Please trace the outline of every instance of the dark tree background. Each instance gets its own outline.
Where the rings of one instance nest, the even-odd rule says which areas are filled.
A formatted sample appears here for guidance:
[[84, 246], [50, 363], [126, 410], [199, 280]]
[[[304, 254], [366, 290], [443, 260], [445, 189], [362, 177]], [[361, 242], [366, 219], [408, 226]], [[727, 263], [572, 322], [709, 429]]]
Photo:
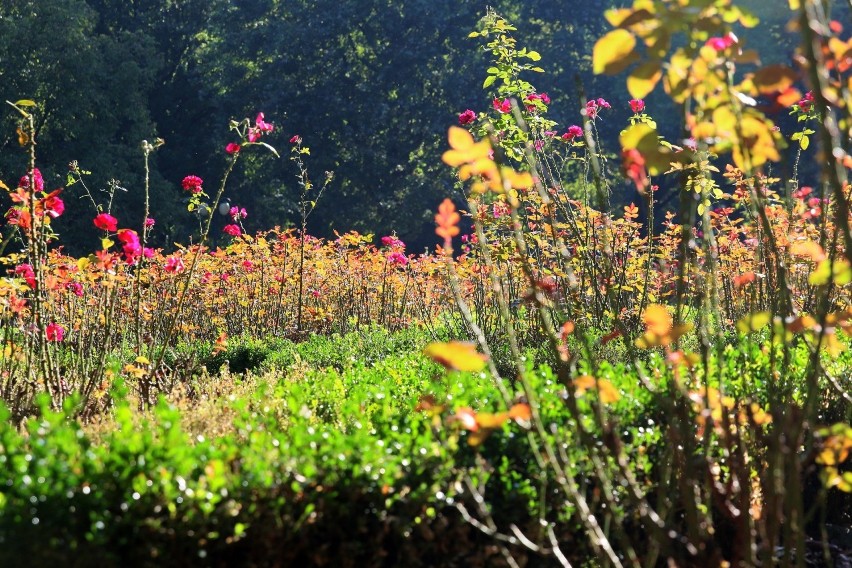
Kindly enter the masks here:
[[[451, 173], [440, 163], [447, 128], [466, 107], [481, 111], [489, 102], [481, 87], [488, 62], [477, 41], [467, 37], [485, 11], [486, 2], [440, 0], [5, 0], [0, 5], [0, 100], [34, 99], [39, 103], [38, 162], [51, 188], [65, 185], [68, 163], [74, 160], [91, 173], [86, 182], [100, 201], [111, 179], [118, 186], [113, 211], [123, 226], [138, 227], [142, 223], [143, 179], [141, 141], [162, 137], [167, 143], [153, 155], [151, 177], [152, 214], [158, 221], [153, 235], [160, 247], [186, 240], [198, 224], [187, 211], [180, 181], [186, 174], [200, 174], [212, 191], [224, 169], [229, 120], [264, 113], [277, 127], [269, 141], [281, 151], [281, 160], [259, 152], [246, 153], [225, 197], [249, 210], [249, 230], [291, 225], [297, 218], [295, 169], [288, 159], [290, 136], [300, 134], [311, 151], [308, 163], [315, 182], [332, 170], [336, 177], [311, 218], [310, 231], [323, 236], [352, 229], [379, 234], [395, 231], [416, 250], [433, 244], [432, 217], [437, 202], [454, 191]], [[530, 78], [553, 98], [552, 114], [563, 126], [578, 121], [577, 76], [590, 96], [627, 100], [623, 78], [595, 78], [589, 72], [592, 41], [608, 28], [599, 5], [582, 0], [494, 0], [488, 3], [518, 26], [519, 43], [541, 52], [546, 74]], [[79, 254], [97, 246], [90, 222], [95, 212], [77, 184], [65, 191], [67, 213], [55, 223], [68, 249]], [[0, 179], [11, 185], [24, 173], [27, 161], [14, 132], [15, 111], [6, 105], [0, 130]], [[765, 38], [778, 33], [783, 23], [775, 22]], [[621, 122], [610, 125], [616, 134]]]

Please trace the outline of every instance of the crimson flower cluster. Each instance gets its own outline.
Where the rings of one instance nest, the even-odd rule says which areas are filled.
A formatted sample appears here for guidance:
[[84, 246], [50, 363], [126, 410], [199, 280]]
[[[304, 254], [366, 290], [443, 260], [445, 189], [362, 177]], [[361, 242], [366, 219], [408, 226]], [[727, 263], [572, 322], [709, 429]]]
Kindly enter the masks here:
[[802, 114], [806, 114], [810, 112], [813, 107], [814, 103], [814, 96], [812, 91], [808, 91], [804, 96], [804, 97], [794, 104]]
[[505, 114], [511, 111], [511, 102], [509, 98], [506, 98], [501, 101], [499, 98], [495, 98], [492, 103], [492, 107], [500, 113]]
[[705, 42], [705, 46], [708, 46], [718, 52], [724, 51], [739, 41], [734, 33], [729, 33], [721, 37], [711, 37]]
[[189, 192], [193, 194], [199, 194], [203, 191], [202, 186], [204, 181], [199, 177], [195, 175], [187, 175], [182, 181], [182, 186], [184, 190]]
[[534, 112], [539, 109], [535, 106], [535, 101], [539, 101], [545, 105], [549, 105], [551, 101], [550, 97], [546, 93], [542, 93], [538, 94], [534, 93], [525, 97], [526, 109], [530, 112]]
[[632, 99], [629, 101], [629, 105], [634, 114], [638, 114], [644, 111], [645, 107], [644, 101], [639, 99]]
[[[265, 116], [263, 112], [257, 114], [254, 126], [249, 126], [248, 131], [245, 136], [248, 143], [255, 143], [265, 134], [272, 132], [274, 129], [274, 125], [265, 121]], [[229, 154], [237, 154], [241, 149], [241, 144], [234, 142], [226, 144], [225, 151]]]
[[598, 115], [601, 109], [611, 109], [611, 104], [602, 98], [589, 100], [586, 104], [585, 111], [586, 117], [587, 115], [590, 120], [594, 120]]
[[476, 113], [472, 109], [468, 109], [463, 112], [459, 114], [458, 119], [460, 125], [465, 125], [473, 123], [477, 117]]
[[562, 136], [561, 138], [566, 141], [570, 141], [574, 139], [583, 135], [583, 130], [581, 126], [575, 125], [571, 125], [567, 130]]

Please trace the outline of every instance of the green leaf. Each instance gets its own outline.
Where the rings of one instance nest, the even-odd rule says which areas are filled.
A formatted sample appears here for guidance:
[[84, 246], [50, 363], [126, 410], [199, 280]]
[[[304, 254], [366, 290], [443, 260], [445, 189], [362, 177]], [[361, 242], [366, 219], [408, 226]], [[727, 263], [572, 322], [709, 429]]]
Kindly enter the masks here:
[[807, 136], [802, 136], [799, 141], [800, 147], [802, 150], [806, 150], [809, 146], [809, 137]]
[[496, 75], [490, 75], [484, 80], [483, 85], [483, 89], [485, 89], [489, 87], [496, 81], [497, 77]]
[[19, 100], [14, 103], [16, 106], [23, 107], [33, 107], [37, 106], [35, 102], [33, 100], [25, 99], [21, 99], [23, 100]]
[[525, 56], [533, 61], [537, 61], [541, 60], [541, 55], [536, 51], [529, 51]]

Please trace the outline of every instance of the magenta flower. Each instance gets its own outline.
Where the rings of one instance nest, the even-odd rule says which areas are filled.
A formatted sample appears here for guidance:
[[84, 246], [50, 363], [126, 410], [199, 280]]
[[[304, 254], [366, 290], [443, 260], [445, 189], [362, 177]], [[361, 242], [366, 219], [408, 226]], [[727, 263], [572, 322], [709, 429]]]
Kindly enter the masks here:
[[16, 267], [14, 272], [17, 277], [23, 278], [31, 289], [35, 289], [36, 285], [36, 280], [34, 271], [33, 266], [27, 263], [22, 263]]
[[[44, 190], [44, 183], [42, 175], [38, 168], [34, 168], [32, 171], [35, 189], [34, 188], [34, 192], [40, 192]], [[23, 189], [30, 189], [30, 179], [29, 175], [25, 175], [19, 179], [19, 187]]]
[[202, 192], [202, 187], [203, 181], [200, 177], [193, 175], [187, 175], [182, 181], [182, 186], [185, 191], [188, 191], [194, 194], [198, 194]]
[[144, 225], [147, 228], [153, 227], [156, 224], [155, 219], [151, 218], [146, 218]]
[[234, 224], [230, 224], [223, 227], [223, 232], [231, 236], [235, 237], [240, 236], [242, 231], [238, 225]]
[[510, 208], [508, 204], [504, 202], [496, 202], [492, 204], [492, 216], [496, 219], [509, 215], [511, 212]]
[[302, 142], [302, 138], [298, 135], [295, 135], [291, 137], [290, 142], [292, 144], [299, 144]]
[[232, 143], [227, 144], [225, 148], [226, 153], [233, 155], [239, 152], [241, 148], [239, 144], [231, 142]]
[[398, 251], [394, 251], [387, 255], [387, 259], [390, 264], [398, 266], [404, 266], [408, 264], [409, 260], [404, 253]]
[[814, 96], [812, 91], [810, 91], [805, 94], [803, 98], [796, 103], [795, 104], [798, 108], [800, 112], [804, 113], [808, 113], [811, 109], [814, 103]]
[[65, 209], [64, 201], [58, 196], [64, 189], [57, 189], [43, 198], [38, 200], [35, 205], [36, 214], [42, 214], [54, 219], [62, 215]]
[[630, 99], [629, 103], [631, 110], [636, 114], [643, 112], [645, 108], [645, 104], [643, 100], [637, 99]]
[[581, 137], [583, 134], [583, 128], [577, 125], [571, 125], [567, 130], [562, 136], [562, 139], [568, 141], [572, 140], [577, 137]]
[[500, 113], [506, 114], [511, 111], [511, 101], [507, 98], [502, 100], [495, 98], [492, 103], [492, 107]]
[[54, 322], [47, 325], [46, 330], [46, 336], [48, 341], [55, 342], [60, 342], [64, 340], [65, 331], [63, 327], [58, 324]]
[[710, 47], [716, 51], [720, 52], [725, 50], [737, 42], [736, 36], [732, 33], [729, 33], [722, 37], [710, 37], [705, 43], [705, 45]]
[[94, 225], [98, 228], [105, 231], [110, 232], [117, 230], [117, 219], [111, 215], [107, 213], [101, 213], [96, 216], [93, 220]]
[[259, 112], [256, 118], [256, 128], [262, 132], [267, 133], [272, 132], [274, 128], [274, 125], [270, 123], [266, 123], [264, 120], [264, 112]]
[[244, 208], [240, 208], [235, 206], [230, 208], [229, 215], [235, 222], [241, 219], [245, 219], [247, 216], [247, 212]]
[[388, 236], [384, 236], [380, 239], [383, 246], [393, 249], [404, 249], [406, 244], [393, 234]]
[[550, 104], [551, 100], [547, 93], [543, 93], [537, 94], [533, 93], [525, 97], [525, 100], [532, 102], [538, 100], [546, 105]]
[[78, 282], [68, 282], [65, 287], [68, 291], [79, 297], [83, 297], [83, 289], [82, 285]]
[[123, 243], [123, 250], [126, 262], [129, 264], [135, 263], [143, 252], [143, 250], [136, 231], [128, 229], [122, 229], [117, 232], [117, 239]]
[[458, 119], [460, 125], [466, 125], [472, 123], [476, 120], [477, 116], [475, 112], [470, 109], [468, 109], [463, 112], [459, 114]]
[[596, 118], [598, 111], [598, 106], [595, 100], [590, 100], [586, 102], [585, 113], [592, 121]]
[[166, 259], [164, 270], [171, 273], [178, 274], [184, 271], [185, 267], [183, 260], [178, 256], [171, 256]]

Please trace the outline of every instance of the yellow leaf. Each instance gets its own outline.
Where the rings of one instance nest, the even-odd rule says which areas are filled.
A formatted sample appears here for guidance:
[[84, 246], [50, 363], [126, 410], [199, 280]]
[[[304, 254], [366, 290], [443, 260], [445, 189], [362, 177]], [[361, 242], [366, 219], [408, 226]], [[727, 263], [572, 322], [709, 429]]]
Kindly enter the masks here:
[[833, 269], [834, 275], [834, 283], [839, 286], [844, 286], [852, 282], [852, 266], [850, 266], [849, 262], [843, 259], [835, 260]]
[[111, 239], [107, 238], [103, 238], [101, 241], [102, 246], [103, 250], [107, 250], [112, 247], [114, 243]]
[[824, 335], [823, 340], [824, 342], [822, 346], [829, 354], [831, 358], [838, 358], [845, 350], [845, 345], [838, 340], [835, 330], [830, 330]]
[[477, 352], [474, 344], [466, 342], [452, 341], [447, 343], [441, 343], [437, 342], [431, 343], [424, 348], [424, 354], [433, 360], [450, 370], [478, 372], [483, 369], [487, 359], [484, 355]]
[[627, 79], [627, 87], [631, 96], [636, 99], [644, 99], [648, 94], [652, 92], [656, 85], [662, 77], [662, 68], [659, 61], [649, 61], [635, 68], [630, 74]]
[[627, 30], [617, 29], [606, 34], [597, 41], [593, 50], [593, 69], [595, 74], [615, 74], [621, 72], [638, 57], [634, 50], [636, 43], [634, 35]]
[[832, 274], [831, 262], [829, 259], [825, 259], [818, 264], [815, 270], [811, 272], [808, 278], [809, 284], [816, 286], [824, 285], [828, 283]]
[[767, 325], [771, 319], [771, 313], [767, 311], [762, 311], [750, 314], [740, 319], [736, 325], [737, 329], [743, 334], [759, 330]]
[[481, 429], [474, 432], [469, 433], [467, 439], [468, 444], [472, 447], [476, 447], [480, 445], [490, 436], [493, 431], [492, 429]]
[[135, 358], [135, 362], [145, 365], [150, 365], [150, 360], [143, 356], [139, 356]]
[[455, 126], [451, 126], [448, 133], [449, 144], [453, 149], [460, 150], [464, 150], [473, 146], [475, 142], [473, 136], [465, 129]]
[[633, 13], [633, 10], [626, 8], [621, 8], [617, 9], [613, 8], [614, 9], [609, 9], [604, 12], [604, 15], [607, 21], [614, 27], [619, 27], [624, 20]]
[[477, 413], [475, 417], [476, 421], [480, 428], [489, 429], [496, 429], [503, 425], [510, 417], [509, 412], [494, 413], [496, 414], [488, 413]]

